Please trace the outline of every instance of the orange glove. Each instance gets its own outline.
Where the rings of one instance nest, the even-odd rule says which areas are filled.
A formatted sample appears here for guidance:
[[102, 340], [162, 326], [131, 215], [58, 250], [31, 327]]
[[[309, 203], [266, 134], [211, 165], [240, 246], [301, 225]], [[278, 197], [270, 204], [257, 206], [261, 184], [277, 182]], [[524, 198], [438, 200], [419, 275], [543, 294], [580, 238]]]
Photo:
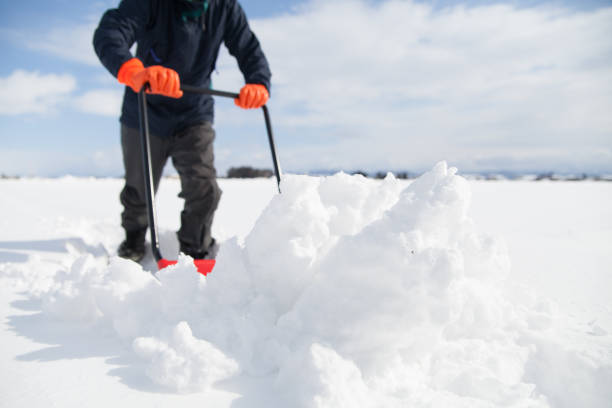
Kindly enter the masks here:
[[269, 99], [269, 95], [268, 91], [264, 85], [258, 84], [247, 84], [241, 89], [240, 93], [239, 98], [235, 99], [235, 104], [241, 108], [246, 109], [259, 108], [266, 104], [267, 100]]
[[170, 97], [179, 98], [183, 96], [183, 92], [180, 89], [180, 79], [178, 73], [171, 69], [160, 66], [152, 66], [145, 68], [140, 60], [136, 58], [132, 58], [124, 63], [120, 68], [117, 77], [119, 82], [128, 86], [135, 92], [139, 92], [144, 84], [149, 83], [149, 89], [145, 92], [153, 94], [159, 94]]

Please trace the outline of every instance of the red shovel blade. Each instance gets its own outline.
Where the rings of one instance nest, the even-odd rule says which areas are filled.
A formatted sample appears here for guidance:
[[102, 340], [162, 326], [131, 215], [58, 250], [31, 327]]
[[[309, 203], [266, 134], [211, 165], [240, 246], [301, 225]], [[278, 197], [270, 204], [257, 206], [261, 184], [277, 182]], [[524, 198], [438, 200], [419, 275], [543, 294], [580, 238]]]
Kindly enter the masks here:
[[[215, 265], [215, 259], [197, 259], [193, 261], [198, 272], [204, 275], [206, 275], [212, 271]], [[176, 264], [178, 262], [175, 260], [162, 259], [157, 262], [158, 270], [160, 270], [168, 266]]]

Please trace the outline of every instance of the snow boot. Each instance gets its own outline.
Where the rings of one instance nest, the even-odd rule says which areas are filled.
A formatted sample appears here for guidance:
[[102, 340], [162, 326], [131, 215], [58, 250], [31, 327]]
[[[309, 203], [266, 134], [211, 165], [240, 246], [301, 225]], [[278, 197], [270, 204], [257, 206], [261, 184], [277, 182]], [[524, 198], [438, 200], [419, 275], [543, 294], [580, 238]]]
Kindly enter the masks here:
[[122, 258], [131, 260], [135, 262], [140, 262], [144, 258], [145, 252], [145, 241], [146, 229], [140, 229], [142, 230], [128, 231], [126, 229], [126, 236], [125, 240], [121, 243], [118, 249], [118, 256]]
[[180, 243], [180, 252], [190, 256], [194, 259], [215, 259], [217, 254], [219, 250], [219, 246], [213, 237], [211, 243], [207, 249], [203, 251], [201, 250], [195, 250], [187, 245]]

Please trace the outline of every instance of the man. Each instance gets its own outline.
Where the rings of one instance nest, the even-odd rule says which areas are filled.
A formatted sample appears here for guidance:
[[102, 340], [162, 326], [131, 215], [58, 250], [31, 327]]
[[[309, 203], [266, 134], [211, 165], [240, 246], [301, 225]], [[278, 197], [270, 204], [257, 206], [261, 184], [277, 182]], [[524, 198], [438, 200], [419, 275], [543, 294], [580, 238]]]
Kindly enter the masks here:
[[[119, 256], [139, 262], [144, 257], [147, 220], [139, 131], [137, 92], [148, 83], [148, 106], [154, 186], [157, 190], [166, 160], [170, 157], [181, 179], [181, 197], [185, 199], [178, 236], [181, 251], [195, 259], [214, 258], [217, 246], [211, 232], [213, 217], [221, 195], [217, 182], [213, 159], [213, 101], [211, 96], [182, 93], [180, 83], [209, 88], [220, 46], [223, 42], [237, 61], [246, 83], [234, 103], [244, 109], [258, 108], [265, 104], [269, 96], [271, 73], [266, 59], [257, 39], [249, 27], [245, 14], [236, 0], [122, 0], [117, 8], [108, 10], [102, 17], [93, 39], [94, 48], [103, 65], [122, 83], [126, 85], [121, 116], [121, 139], [125, 172], [125, 185], [119, 197], [123, 206], [122, 224], [127, 236], [118, 249]], [[137, 42], [136, 56], [131, 55], [130, 48]]]

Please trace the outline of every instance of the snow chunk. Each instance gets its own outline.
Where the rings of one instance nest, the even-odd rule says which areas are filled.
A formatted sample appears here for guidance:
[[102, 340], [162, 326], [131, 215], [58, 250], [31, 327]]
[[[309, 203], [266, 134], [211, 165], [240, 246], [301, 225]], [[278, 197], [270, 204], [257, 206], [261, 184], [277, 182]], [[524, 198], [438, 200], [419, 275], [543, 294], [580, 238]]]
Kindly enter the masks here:
[[298, 408], [314, 407], [321, 408], [361, 407], [365, 408], [378, 406], [377, 402], [379, 395], [373, 395], [371, 389], [365, 384], [360, 370], [354, 362], [345, 359], [332, 349], [314, 342], [310, 347], [304, 349], [279, 373], [276, 383], [277, 394], [286, 401], [286, 406], [292, 406]]
[[156, 383], [179, 392], [201, 391], [209, 388], [216, 382], [230, 377], [236, 373], [239, 368], [237, 363], [226, 356], [209, 342], [194, 337], [190, 327], [186, 322], [181, 322], [161, 338], [147, 337], [140, 337], [135, 339], [133, 343], [133, 349], [141, 357], [150, 361], [146, 374]]

